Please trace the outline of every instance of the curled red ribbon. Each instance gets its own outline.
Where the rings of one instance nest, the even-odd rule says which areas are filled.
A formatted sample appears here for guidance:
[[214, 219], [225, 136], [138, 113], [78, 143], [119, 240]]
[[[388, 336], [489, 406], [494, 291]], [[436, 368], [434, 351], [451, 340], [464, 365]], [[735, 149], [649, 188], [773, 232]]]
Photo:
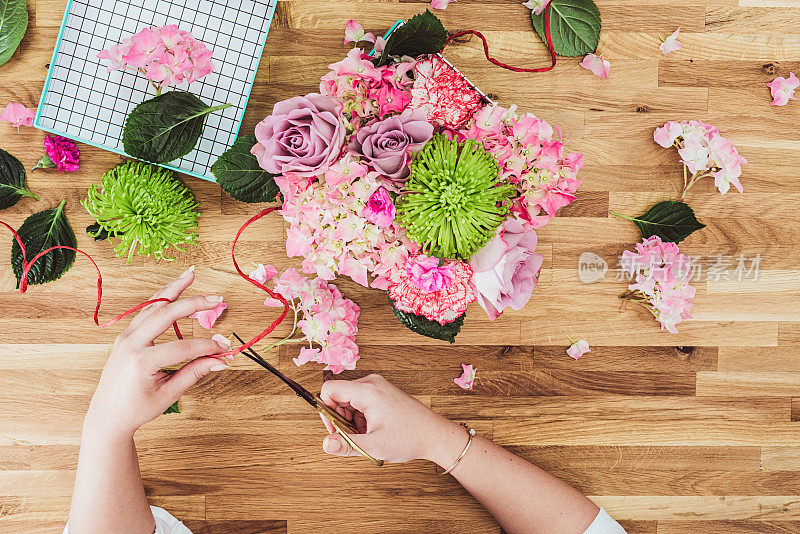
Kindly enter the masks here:
[[[19, 283], [19, 291], [24, 294], [28, 288], [28, 279], [30, 271], [34, 264], [48, 253], [57, 249], [65, 249], [81, 254], [89, 260], [97, 272], [97, 299], [93, 317], [94, 323], [101, 328], [109, 327], [129, 315], [149, 305], [159, 302], [173, 302], [166, 298], [150, 299], [126, 311], [103, 324], [99, 324], [99, 313], [102, 297], [102, 277], [99, 267], [89, 254], [77, 248], [61, 245], [51, 247], [41, 252], [28, 261], [26, 249], [19, 234], [7, 223], [0, 221], [0, 225], [6, 227], [13, 235], [22, 252], [22, 271]], [[284, 319], [288, 315], [289, 305], [285, 298], [244, 274], [237, 263], [235, 255], [235, 247], [242, 233], [249, 225], [277, 209], [275, 206], [265, 209], [244, 223], [237, 233], [232, 244], [231, 255], [234, 266], [238, 274], [243, 278], [283, 303], [284, 307], [282, 314], [257, 336], [241, 346], [221, 354], [213, 355], [217, 359], [225, 356], [234, 355], [254, 345], [274, 330]], [[176, 322], [172, 324], [173, 328], [178, 339], [184, 339]]]
[[515, 67], [501, 62], [489, 55], [489, 50], [486, 38], [478, 30], [466, 30], [458, 32], [449, 36], [445, 43], [445, 47], [454, 39], [464, 35], [471, 34], [475, 35], [482, 40], [486, 59], [492, 63], [502, 68], [516, 72], [544, 72], [552, 70], [555, 66], [557, 60], [556, 55], [552, 41], [550, 27], [550, 4], [544, 9], [544, 24], [546, 43], [551, 59], [551, 65], [547, 67], [531, 68]]

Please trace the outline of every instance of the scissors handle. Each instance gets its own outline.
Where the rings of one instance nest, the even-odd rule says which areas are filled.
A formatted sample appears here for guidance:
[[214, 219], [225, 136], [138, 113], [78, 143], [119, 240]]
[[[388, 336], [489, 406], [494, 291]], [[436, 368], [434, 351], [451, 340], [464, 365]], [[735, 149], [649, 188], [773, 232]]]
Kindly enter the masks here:
[[370, 455], [354, 442], [348, 433], [358, 433], [354, 424], [343, 417], [337, 412], [328, 406], [317, 396], [316, 399], [316, 407], [320, 414], [327, 418], [345, 441], [356, 451], [365, 458], [375, 465], [379, 467], [384, 465], [384, 461], [376, 459]]

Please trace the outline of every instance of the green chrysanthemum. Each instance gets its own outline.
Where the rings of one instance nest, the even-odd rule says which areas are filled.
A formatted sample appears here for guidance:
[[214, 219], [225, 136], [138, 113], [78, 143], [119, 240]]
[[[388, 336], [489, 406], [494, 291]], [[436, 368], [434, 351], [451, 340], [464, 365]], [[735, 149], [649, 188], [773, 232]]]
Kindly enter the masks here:
[[509, 210], [505, 202], [512, 194], [512, 185], [499, 183], [500, 167], [478, 142], [470, 140], [465, 142], [449, 141], [445, 136], [437, 135], [413, 159], [410, 176], [405, 186], [408, 192], [398, 200], [398, 222], [405, 227], [409, 238], [420, 245], [426, 254], [442, 258], [456, 258], [467, 259], [491, 239], [497, 228], [507, 217]]
[[172, 247], [179, 251], [185, 250], [182, 245], [196, 243], [197, 234], [194, 232], [199, 214], [195, 209], [197, 204], [190, 190], [169, 171], [141, 162], [129, 161], [110, 170], [102, 176], [100, 187], [93, 184], [88, 191], [88, 196], [81, 204], [97, 221], [101, 229], [121, 241], [114, 247], [118, 257], [126, 256], [129, 263], [138, 245], [138, 254], [146, 256], [153, 255], [160, 259], [171, 260], [175, 257], [167, 257], [167, 248]]

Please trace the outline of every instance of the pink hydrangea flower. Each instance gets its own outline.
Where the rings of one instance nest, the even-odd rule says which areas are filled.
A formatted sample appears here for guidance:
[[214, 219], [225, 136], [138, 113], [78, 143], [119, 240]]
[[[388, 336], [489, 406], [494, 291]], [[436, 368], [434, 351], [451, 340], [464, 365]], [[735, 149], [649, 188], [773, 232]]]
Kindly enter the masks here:
[[611, 66], [609, 61], [604, 59], [598, 55], [591, 53], [586, 55], [579, 65], [584, 68], [590, 71], [597, 76], [605, 79], [609, 75]]
[[582, 339], [573, 343], [566, 351], [568, 355], [572, 358], [576, 360], [586, 353], [591, 352], [588, 342]]
[[535, 15], [541, 15], [541, 14], [550, 2], [550, 0], [529, 0], [523, 3], [522, 5], [532, 10]]
[[299, 366], [309, 362], [325, 363], [325, 369], [337, 374], [345, 370], [354, 370], [359, 357], [359, 350], [355, 340], [358, 330], [358, 318], [361, 310], [355, 303], [344, 297], [336, 286], [328, 283], [320, 278], [309, 279], [299, 274], [292, 267], [275, 280], [275, 291], [289, 301], [302, 317], [296, 324], [304, 336], [302, 340], [309, 342], [309, 347], [301, 349], [298, 356], [292, 360]]
[[628, 285], [629, 293], [621, 295], [623, 299], [631, 300], [647, 308], [661, 324], [663, 329], [677, 334], [677, 325], [685, 319], [691, 318], [692, 300], [695, 295], [695, 288], [689, 284], [692, 272], [690, 259], [685, 255], [680, 253], [676, 243], [664, 242], [657, 236], [653, 236], [636, 245], [636, 252], [624, 251], [620, 261], [623, 269], [630, 274], [635, 276], [635, 283]]
[[677, 40], [680, 31], [680, 27], [666, 38], [662, 42], [659, 47], [661, 51], [665, 56], [672, 52], [678, 50], [682, 48], [681, 42]]
[[223, 312], [228, 306], [225, 302], [220, 302], [216, 307], [210, 310], [204, 310], [196, 312], [188, 317], [197, 319], [199, 326], [205, 329], [212, 329], [216, 321]]
[[80, 155], [79, 150], [74, 141], [63, 136], [46, 134], [44, 141], [45, 149], [47, 156], [57, 168], [62, 173], [78, 171], [80, 166]]
[[455, 1], [456, 0], [431, 0], [430, 4], [433, 9], [445, 10], [447, 8], [448, 4]]
[[725, 194], [732, 184], [740, 193], [743, 189], [739, 179], [742, 172], [742, 165], [747, 163], [746, 159], [740, 155], [729, 139], [722, 136], [717, 128], [709, 124], [694, 120], [680, 122], [670, 121], [654, 131], [654, 140], [663, 147], [676, 147], [683, 163], [693, 176], [684, 189], [683, 195], [696, 180], [705, 177], [713, 177], [720, 193]]
[[800, 86], [800, 81], [794, 73], [790, 73], [789, 78], [777, 77], [771, 82], [767, 83], [767, 85], [770, 89], [773, 100], [770, 105], [777, 106], [783, 106], [788, 104], [789, 100], [798, 100], [794, 95], [795, 90]]
[[273, 265], [256, 264], [256, 268], [249, 274], [249, 278], [258, 282], [264, 284], [268, 281], [277, 276], [277, 268]]
[[129, 68], [142, 73], [160, 90], [166, 87], [186, 83], [190, 84], [215, 70], [212, 60], [212, 52], [202, 43], [196, 39], [188, 32], [181, 30], [175, 25], [169, 25], [158, 28], [152, 27], [144, 28], [136, 34], [120, 43], [98, 53], [96, 58], [108, 61], [107, 68], [109, 72]]
[[467, 389], [472, 390], [473, 388], [474, 381], [476, 377], [476, 371], [471, 364], [462, 364], [462, 369], [463, 371], [461, 376], [454, 379], [454, 383], [463, 389]]
[[8, 122], [19, 131], [20, 126], [32, 127], [36, 112], [36, 109], [30, 109], [23, 105], [15, 102], [9, 102], [0, 114], [0, 121]]
[[373, 43], [375, 42], [375, 36], [371, 33], [365, 33], [363, 26], [351, 19], [347, 23], [345, 31], [344, 44], [353, 43], [357, 44], [360, 42], [365, 41]]

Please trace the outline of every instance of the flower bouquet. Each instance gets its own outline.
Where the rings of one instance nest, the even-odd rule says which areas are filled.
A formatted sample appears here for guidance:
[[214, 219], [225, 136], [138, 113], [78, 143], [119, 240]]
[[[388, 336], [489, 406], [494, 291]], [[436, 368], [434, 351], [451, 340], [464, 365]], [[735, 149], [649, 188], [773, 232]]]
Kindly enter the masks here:
[[[542, 256], [536, 253], [536, 231], [576, 198], [583, 155], [565, 152], [560, 130], [529, 113], [517, 114], [515, 106], [505, 109], [493, 103], [440, 55], [448, 36], [440, 21], [428, 11], [397, 27], [386, 39], [377, 38], [371, 54], [356, 46], [321, 78], [319, 92], [277, 102], [272, 114], [256, 125], [254, 135], [242, 138], [215, 164], [214, 171], [221, 187], [236, 198], [247, 201], [273, 200], [279, 191], [283, 203], [279, 212], [288, 224], [286, 248], [289, 257], [302, 257], [302, 271], [328, 281], [344, 274], [363, 286], [386, 291], [392, 311], [405, 326], [420, 334], [453, 343], [464, 321], [468, 305], [476, 300], [493, 321], [508, 307], [521, 310], [530, 298], [540, 272]], [[248, 170], [247, 157], [258, 161], [261, 171]], [[370, 34], [352, 29], [349, 34], [372, 41]]]

